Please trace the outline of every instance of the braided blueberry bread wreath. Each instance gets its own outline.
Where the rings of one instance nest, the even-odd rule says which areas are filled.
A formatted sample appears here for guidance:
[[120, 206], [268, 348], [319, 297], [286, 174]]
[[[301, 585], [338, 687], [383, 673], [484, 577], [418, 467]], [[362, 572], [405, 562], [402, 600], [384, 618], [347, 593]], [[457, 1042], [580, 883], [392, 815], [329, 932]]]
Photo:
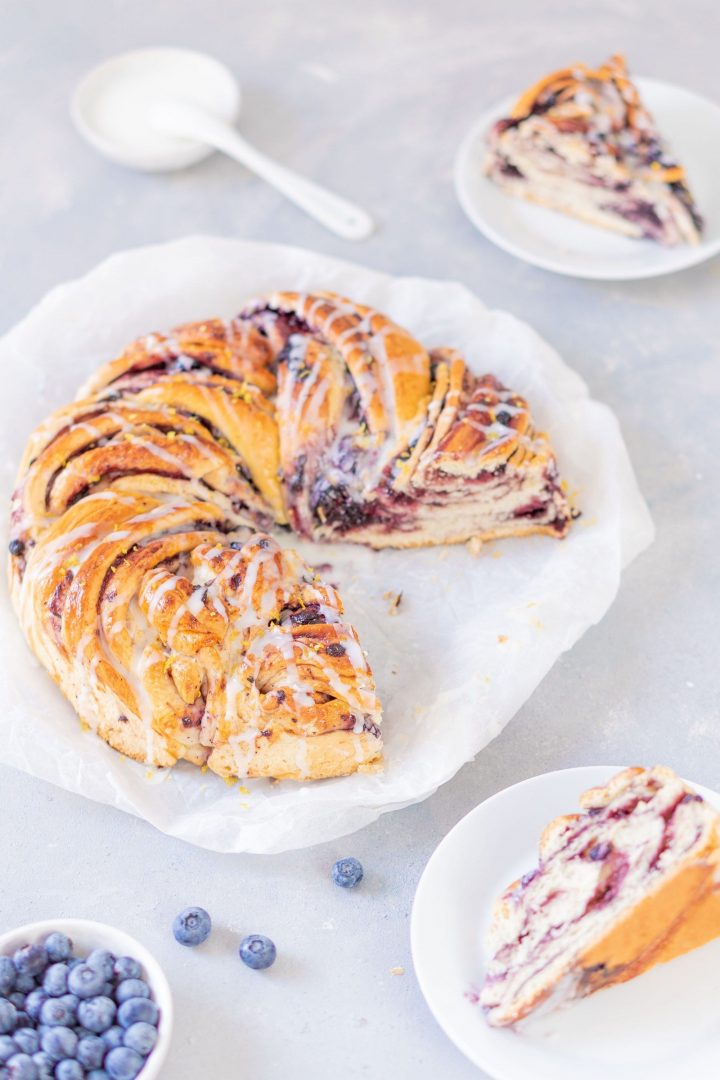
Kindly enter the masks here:
[[281, 548], [268, 529], [288, 526], [303, 537], [398, 547], [537, 533], [565, 536], [571, 517], [547, 438], [533, 427], [527, 403], [489, 375], [477, 379], [450, 349], [431, 353], [383, 315], [333, 295], [280, 293], [254, 303], [232, 321], [211, 320], [140, 339], [86, 382], [75, 403], [57, 411], [32, 434], [22, 461], [12, 509], [10, 575], [13, 601], [29, 644], [87, 724], [116, 749], [138, 760], [168, 767], [183, 758], [226, 776], [322, 778], [375, 768], [381, 760], [380, 708], [370, 667], [335, 589], [321, 581], [293, 550]]

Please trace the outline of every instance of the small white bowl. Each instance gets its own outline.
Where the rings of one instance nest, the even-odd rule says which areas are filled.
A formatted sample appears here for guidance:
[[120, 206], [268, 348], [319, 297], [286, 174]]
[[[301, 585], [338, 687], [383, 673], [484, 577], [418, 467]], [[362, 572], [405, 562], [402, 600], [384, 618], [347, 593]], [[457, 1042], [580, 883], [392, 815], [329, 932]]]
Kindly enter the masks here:
[[126, 932], [105, 924], [89, 920], [77, 919], [53, 919], [24, 925], [0, 935], [0, 955], [10, 955], [23, 945], [42, 943], [54, 930], [63, 933], [72, 939], [75, 955], [83, 956], [97, 948], [107, 949], [116, 956], [131, 956], [141, 964], [143, 977], [151, 987], [153, 997], [160, 1011], [157, 1043], [139, 1074], [140, 1080], [156, 1080], [167, 1056], [172, 1034], [173, 1010], [170, 986], [160, 965], [148, 949]]

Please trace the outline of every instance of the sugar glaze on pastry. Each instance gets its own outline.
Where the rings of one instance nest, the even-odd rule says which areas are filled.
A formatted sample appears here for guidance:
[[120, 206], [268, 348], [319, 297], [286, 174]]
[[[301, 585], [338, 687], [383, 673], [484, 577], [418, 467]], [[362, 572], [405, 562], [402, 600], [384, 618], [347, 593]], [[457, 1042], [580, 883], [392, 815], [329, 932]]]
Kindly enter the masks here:
[[267, 530], [289, 525], [303, 537], [399, 547], [541, 532], [562, 538], [572, 520], [547, 438], [535, 430], [526, 401], [489, 375], [477, 379], [452, 350], [430, 352], [380, 313], [330, 294], [278, 293], [252, 303], [233, 321], [209, 320], [141, 338], [90, 378], [73, 404], [58, 410], [32, 434], [23, 458], [12, 506], [10, 574], [13, 602], [30, 645], [86, 723], [114, 748], [138, 760], [165, 766], [184, 759], [227, 776], [324, 778], [376, 767], [381, 760], [380, 709], [369, 664], [335, 589], [321, 581], [293, 550], [282, 548]]
[[496, 903], [487, 939], [489, 962], [480, 1001], [491, 1026], [507, 1026], [521, 1020], [541, 1006], [548, 1009], [640, 975], [658, 962], [668, 961], [720, 935], [720, 815], [667, 767], [631, 768], [616, 775], [605, 786], [585, 791], [580, 800], [584, 812], [557, 818], [546, 827], [540, 841], [540, 865], [509, 887]]

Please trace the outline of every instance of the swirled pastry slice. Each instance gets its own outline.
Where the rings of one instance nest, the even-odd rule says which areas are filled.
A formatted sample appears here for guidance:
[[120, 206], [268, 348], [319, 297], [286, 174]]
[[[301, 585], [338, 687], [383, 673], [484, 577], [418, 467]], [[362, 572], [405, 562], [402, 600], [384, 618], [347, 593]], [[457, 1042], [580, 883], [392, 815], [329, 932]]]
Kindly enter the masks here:
[[491, 1026], [515, 1024], [542, 1005], [552, 1007], [642, 974], [656, 963], [669, 960], [720, 935], [720, 815], [667, 767], [625, 769], [602, 787], [586, 791], [580, 800], [584, 812], [554, 819], [541, 834], [539, 866], [509, 887], [496, 903], [487, 943], [490, 958], [480, 1000]]
[[567, 533], [571, 516], [547, 437], [535, 429], [526, 400], [490, 376], [474, 377], [458, 354], [450, 350], [427, 351], [410, 334], [379, 313], [329, 293], [305, 294], [279, 293], [254, 303], [239, 318], [262, 330], [274, 350], [278, 382], [277, 409], [284, 494], [289, 519], [296, 532], [317, 539], [350, 540], [376, 547], [405, 547], [544, 532], [560, 538]]
[[703, 223], [688, 186], [685, 173], [663, 141], [630, 78], [623, 57], [615, 55], [594, 71], [582, 64], [555, 72], [538, 82], [521, 96], [509, 116], [497, 122], [489, 135], [485, 173], [506, 192], [544, 205], [633, 238], [648, 238], [667, 245], [698, 244]]

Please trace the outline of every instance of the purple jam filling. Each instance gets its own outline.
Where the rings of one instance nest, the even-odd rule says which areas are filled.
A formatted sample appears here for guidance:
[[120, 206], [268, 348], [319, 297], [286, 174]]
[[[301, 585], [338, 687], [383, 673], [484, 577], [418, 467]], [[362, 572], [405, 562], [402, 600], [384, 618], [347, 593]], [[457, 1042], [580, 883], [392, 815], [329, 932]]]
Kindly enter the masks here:
[[317, 624], [322, 624], [327, 622], [325, 615], [319, 612], [319, 603], [316, 602], [295, 610], [288, 608], [283, 609], [280, 615], [280, 621], [281, 625], [288, 625], [297, 626]]

